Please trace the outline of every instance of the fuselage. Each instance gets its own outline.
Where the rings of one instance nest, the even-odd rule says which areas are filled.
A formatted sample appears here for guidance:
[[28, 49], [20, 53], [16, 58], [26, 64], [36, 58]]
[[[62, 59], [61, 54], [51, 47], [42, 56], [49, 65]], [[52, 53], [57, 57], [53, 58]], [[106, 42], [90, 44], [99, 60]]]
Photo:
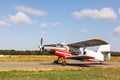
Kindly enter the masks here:
[[61, 45], [63, 44], [59, 45], [49, 46], [42, 46], [44, 47], [44, 51], [50, 52], [54, 50], [62, 50], [71, 52], [71, 54], [81, 54], [81, 53], [80, 49], [72, 47], [65, 45]]

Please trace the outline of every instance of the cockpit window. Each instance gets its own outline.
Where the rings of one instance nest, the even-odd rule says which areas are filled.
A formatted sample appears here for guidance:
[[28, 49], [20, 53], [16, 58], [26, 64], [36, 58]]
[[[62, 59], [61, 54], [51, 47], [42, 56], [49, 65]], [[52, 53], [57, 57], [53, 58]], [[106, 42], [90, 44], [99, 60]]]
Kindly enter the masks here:
[[63, 45], [62, 44], [58, 44], [55, 46], [63, 48]]
[[52, 45], [46, 45], [44, 46], [56, 47], [58, 47], [54, 44], [50, 44]]

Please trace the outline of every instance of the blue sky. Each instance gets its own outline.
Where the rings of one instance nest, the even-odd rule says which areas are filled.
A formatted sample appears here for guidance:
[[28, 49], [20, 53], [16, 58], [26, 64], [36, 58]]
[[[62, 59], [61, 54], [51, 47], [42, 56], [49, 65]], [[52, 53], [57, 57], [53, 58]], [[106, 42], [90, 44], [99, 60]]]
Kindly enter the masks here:
[[112, 0], [111, 1], [105, 0], [83, 0], [85, 1], [77, 0], [49, 0], [0, 0], [0, 49], [6, 49], [27, 50], [38, 50], [38, 46], [40, 42], [40, 38], [43, 37], [44, 39], [44, 44], [55, 43], [60, 43], [64, 41], [67, 43], [76, 42], [90, 39], [95, 38], [99, 38], [104, 40], [110, 43], [111, 45], [111, 49], [114, 50], [119, 50], [120, 52], [120, 44], [119, 46], [120, 38], [120, 1], [116, 1]]

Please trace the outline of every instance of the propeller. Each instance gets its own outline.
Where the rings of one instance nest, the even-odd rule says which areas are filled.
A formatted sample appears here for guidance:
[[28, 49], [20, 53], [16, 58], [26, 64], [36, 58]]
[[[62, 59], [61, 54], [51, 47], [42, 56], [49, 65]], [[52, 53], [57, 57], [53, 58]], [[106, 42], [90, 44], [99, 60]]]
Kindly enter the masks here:
[[40, 52], [43, 51], [43, 38], [41, 38], [40, 43], [40, 47], [39, 45], [40, 51]]
[[43, 38], [41, 38], [40, 42], [41, 44], [39, 45], [43, 45]]

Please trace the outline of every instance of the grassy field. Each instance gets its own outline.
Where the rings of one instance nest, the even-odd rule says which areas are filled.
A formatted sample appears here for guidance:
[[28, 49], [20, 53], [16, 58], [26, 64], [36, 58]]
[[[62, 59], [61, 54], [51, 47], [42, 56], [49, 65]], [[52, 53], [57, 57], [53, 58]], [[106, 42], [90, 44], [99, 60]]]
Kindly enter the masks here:
[[0, 74], [0, 80], [120, 80], [120, 68], [81, 68], [83, 69], [73, 70], [59, 70], [43, 71], [15, 71], [17, 70], [11, 71], [1, 71]]
[[113, 55], [109, 61], [110, 62], [120, 62], [120, 56], [118, 57], [119, 56], [114, 56], [113, 58]]
[[[64, 68], [60, 68], [48, 70], [43, 70], [38, 68], [38, 69], [9, 69], [3, 68], [5, 69], [0, 68], [0, 80], [120, 80], [120, 67], [86, 67], [70, 68], [68, 70], [68, 67], [62, 67]], [[13, 55], [15, 56], [3, 57], [1, 57], [0, 60], [0, 62], [52, 62], [56, 59], [58, 58], [54, 56], [39, 56], [41, 55], [37, 56], [30, 55], [24, 56], [26, 55], [22, 56], [22, 55], [17, 56]], [[120, 57], [111, 57], [111, 62], [120, 62]]]
[[[12, 56], [4, 57], [0, 57], [0, 62], [52, 62], [58, 58], [56, 56], [52, 56], [40, 55], [14, 55]], [[111, 57], [111, 60], [107, 61], [110, 62], [120, 62], [120, 57]]]
[[4, 57], [0, 57], [0, 62], [52, 62], [56, 59], [58, 58], [55, 56], [51, 56], [37, 55], [14, 55], [12, 56]]

